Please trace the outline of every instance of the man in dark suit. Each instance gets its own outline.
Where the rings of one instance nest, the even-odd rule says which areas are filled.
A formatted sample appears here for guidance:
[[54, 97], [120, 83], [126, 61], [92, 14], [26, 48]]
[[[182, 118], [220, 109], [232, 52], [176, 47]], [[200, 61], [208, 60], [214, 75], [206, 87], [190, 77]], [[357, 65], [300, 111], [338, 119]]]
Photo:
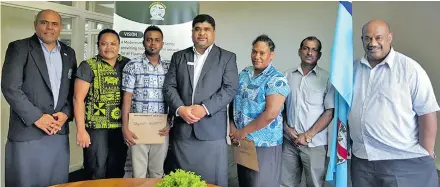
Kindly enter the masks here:
[[210, 183], [228, 187], [228, 176], [227, 145], [226, 141], [227, 133], [227, 106], [232, 100], [236, 93], [238, 86], [238, 74], [235, 54], [220, 48], [214, 45], [215, 35], [215, 21], [211, 16], [202, 14], [195, 17], [192, 23], [193, 30], [192, 35], [194, 46], [177, 52], [173, 54], [170, 67], [166, 76], [163, 90], [165, 99], [170, 108], [170, 113], [175, 114], [174, 126], [171, 131], [173, 137], [172, 143], [172, 149], [176, 157], [177, 167], [194, 172]]
[[60, 15], [52, 10], [43, 10], [37, 14], [34, 24], [35, 28], [35, 33], [32, 37], [11, 42], [7, 48], [2, 74], [1, 88], [5, 98], [10, 106], [10, 113], [8, 137], [5, 153], [5, 184], [9, 187], [48, 186], [68, 182], [69, 158], [68, 123], [72, 118], [73, 76], [76, 70], [76, 59], [74, 50], [57, 40], [62, 28]]

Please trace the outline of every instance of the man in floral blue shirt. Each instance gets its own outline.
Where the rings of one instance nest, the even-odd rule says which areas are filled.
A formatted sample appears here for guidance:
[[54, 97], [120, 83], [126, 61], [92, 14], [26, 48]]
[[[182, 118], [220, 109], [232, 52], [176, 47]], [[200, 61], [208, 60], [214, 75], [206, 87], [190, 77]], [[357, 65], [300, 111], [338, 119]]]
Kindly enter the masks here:
[[164, 60], [159, 55], [163, 45], [163, 34], [160, 28], [156, 26], [149, 26], [144, 33], [144, 42], [145, 52], [142, 56], [135, 58], [128, 62], [123, 71], [122, 88], [124, 91], [122, 111], [123, 133], [126, 144], [131, 147], [131, 151], [133, 174], [133, 178], [161, 178], [164, 173], [164, 162], [167, 154], [168, 146], [168, 135], [169, 127], [166, 127], [157, 133], [165, 137], [165, 144], [137, 144], [133, 141], [138, 137], [128, 129], [128, 119], [129, 113], [168, 114], [168, 107], [164, 100], [162, 92], [165, 76], [168, 71], [170, 65], [170, 61]]
[[280, 186], [281, 162], [283, 135], [283, 121], [282, 112], [285, 99], [289, 94], [290, 90], [285, 77], [273, 66], [271, 62], [274, 56], [275, 43], [266, 35], [261, 35], [254, 40], [251, 58], [253, 66], [245, 68], [239, 75], [239, 85], [238, 92], [233, 101], [233, 122], [231, 122], [231, 130], [230, 135], [233, 143], [246, 138], [253, 141], [256, 147], [259, 167], [259, 172], [250, 169], [240, 165], [237, 165], [239, 185], [247, 187], [262, 186]]

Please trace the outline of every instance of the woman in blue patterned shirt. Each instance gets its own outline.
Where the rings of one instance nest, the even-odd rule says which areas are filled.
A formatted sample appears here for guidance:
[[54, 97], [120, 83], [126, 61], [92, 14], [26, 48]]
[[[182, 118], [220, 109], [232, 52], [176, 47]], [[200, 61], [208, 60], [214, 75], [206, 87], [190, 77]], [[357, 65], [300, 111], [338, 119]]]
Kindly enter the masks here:
[[246, 67], [239, 75], [239, 88], [233, 102], [233, 123], [231, 120], [231, 130], [230, 135], [233, 142], [237, 142], [246, 138], [254, 142], [256, 147], [259, 167], [259, 172], [250, 169], [237, 164], [239, 183], [240, 187], [274, 187], [280, 185], [281, 162], [283, 135], [283, 118], [281, 113], [283, 109], [285, 99], [288, 95], [290, 91], [286, 78], [272, 64], [272, 60], [274, 56], [275, 43], [266, 35], [261, 35], [254, 40], [251, 58], [253, 66]]

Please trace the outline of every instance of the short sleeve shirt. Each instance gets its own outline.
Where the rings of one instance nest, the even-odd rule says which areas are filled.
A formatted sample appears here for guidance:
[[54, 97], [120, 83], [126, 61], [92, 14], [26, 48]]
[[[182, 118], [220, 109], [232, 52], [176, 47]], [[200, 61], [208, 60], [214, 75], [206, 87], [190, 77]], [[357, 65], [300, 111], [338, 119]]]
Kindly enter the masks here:
[[[234, 99], [234, 121], [237, 129], [242, 129], [260, 116], [264, 111], [266, 107], [266, 97], [275, 94], [279, 94], [285, 97], [287, 97], [290, 91], [287, 81], [283, 74], [270, 64], [265, 70], [258, 75], [254, 77], [254, 67], [246, 67], [239, 75], [239, 86], [238, 91]], [[276, 118], [269, 124], [263, 128], [247, 135], [248, 139], [253, 140], [257, 147], [270, 147], [279, 145], [283, 143], [283, 125], [282, 109]]]

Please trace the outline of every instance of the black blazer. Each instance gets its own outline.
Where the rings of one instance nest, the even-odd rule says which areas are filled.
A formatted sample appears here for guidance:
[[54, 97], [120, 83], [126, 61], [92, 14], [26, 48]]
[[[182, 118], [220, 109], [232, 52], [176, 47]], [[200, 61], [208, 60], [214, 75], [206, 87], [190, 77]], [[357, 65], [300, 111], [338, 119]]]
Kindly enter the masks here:
[[172, 56], [170, 67], [165, 79], [163, 88], [164, 98], [169, 106], [171, 115], [174, 115], [179, 106], [188, 106], [192, 104], [193, 87], [195, 87], [194, 100], [194, 104], [204, 104], [211, 115], [206, 116], [196, 123], [192, 125], [188, 125], [181, 117], [176, 117], [174, 121], [174, 125], [171, 131], [171, 135], [177, 139], [189, 139], [193, 130], [197, 139], [202, 140], [216, 140], [225, 139], [228, 133], [226, 132], [227, 126], [227, 106], [233, 99], [236, 94], [238, 87], [238, 73], [235, 53], [230, 52], [215, 45], [214, 44], [202, 68], [197, 85], [193, 84], [194, 70], [194, 65], [190, 64], [194, 62], [194, 53], [192, 47], [176, 52]]
[[72, 105], [73, 93], [74, 77], [77, 67], [75, 53], [73, 49], [61, 42], [62, 74], [58, 101], [55, 110], [54, 108], [53, 95], [51, 89], [49, 77], [44, 55], [40, 42], [35, 33], [32, 37], [12, 42], [8, 46], [2, 71], [2, 76], [1, 89], [4, 96], [10, 107], [10, 112], [8, 138], [11, 141], [26, 141], [38, 139], [48, 135], [33, 124], [44, 114], [53, 114], [60, 111], [66, 114], [69, 118], [57, 134], [68, 134], [68, 123], [73, 119], [73, 109]]

